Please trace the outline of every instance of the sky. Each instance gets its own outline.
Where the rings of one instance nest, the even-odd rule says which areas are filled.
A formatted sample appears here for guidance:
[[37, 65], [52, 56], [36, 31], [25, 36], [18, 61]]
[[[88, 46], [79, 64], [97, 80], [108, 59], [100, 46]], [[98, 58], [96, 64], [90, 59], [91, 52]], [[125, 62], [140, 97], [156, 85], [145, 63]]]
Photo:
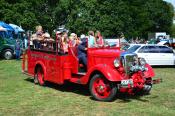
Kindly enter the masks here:
[[175, 8], [175, 0], [163, 0], [171, 3], [172, 3]]

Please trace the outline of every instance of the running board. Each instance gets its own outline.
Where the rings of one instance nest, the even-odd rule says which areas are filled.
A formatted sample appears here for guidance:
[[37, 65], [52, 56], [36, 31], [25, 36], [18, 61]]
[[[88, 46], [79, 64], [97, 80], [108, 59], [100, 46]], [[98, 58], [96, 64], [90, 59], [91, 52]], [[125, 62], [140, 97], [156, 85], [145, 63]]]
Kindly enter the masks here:
[[86, 75], [86, 73], [84, 72], [80, 72], [76, 73], [73, 73], [72, 76], [76, 76], [81, 77]]
[[80, 75], [85, 76], [87, 74], [84, 72], [78, 72], [77, 75]]
[[[75, 83], [80, 84], [82, 84], [81, 80], [82, 78], [83, 77], [87, 74], [85, 73], [80, 72], [72, 75], [73, 77], [69, 79], [71, 80], [68, 81]], [[73, 76], [73, 75], [74, 75], [75, 76]]]

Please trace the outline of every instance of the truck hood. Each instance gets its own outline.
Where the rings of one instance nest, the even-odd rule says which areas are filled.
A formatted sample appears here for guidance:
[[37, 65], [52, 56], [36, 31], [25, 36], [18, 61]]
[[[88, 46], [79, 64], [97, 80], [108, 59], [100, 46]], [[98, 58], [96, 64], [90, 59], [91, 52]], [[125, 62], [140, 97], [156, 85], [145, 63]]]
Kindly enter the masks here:
[[116, 49], [117, 48], [91, 48], [88, 50], [90, 55], [92, 56], [103, 57], [120, 57], [120, 55], [121, 51]]

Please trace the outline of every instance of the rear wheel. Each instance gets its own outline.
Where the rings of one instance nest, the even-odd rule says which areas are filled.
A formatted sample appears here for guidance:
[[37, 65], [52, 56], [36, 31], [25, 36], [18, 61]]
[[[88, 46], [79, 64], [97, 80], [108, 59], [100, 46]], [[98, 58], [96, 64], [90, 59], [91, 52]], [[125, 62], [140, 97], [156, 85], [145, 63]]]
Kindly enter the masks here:
[[37, 84], [38, 84], [38, 77], [36, 73], [34, 76], [34, 83]]
[[6, 49], [5, 51], [4, 49], [3, 56], [6, 60], [9, 60], [13, 58], [13, 51], [10, 49]]
[[43, 86], [45, 84], [44, 77], [44, 73], [42, 69], [43, 68], [37, 68], [37, 69], [34, 79], [34, 83], [39, 83], [39, 85]]
[[116, 95], [117, 91], [117, 87], [114, 85], [115, 84], [111, 82], [104, 78], [104, 76], [99, 74], [95, 74], [97, 75], [94, 75], [90, 81], [90, 83], [89, 88], [92, 95], [95, 99], [102, 101], [112, 101]]

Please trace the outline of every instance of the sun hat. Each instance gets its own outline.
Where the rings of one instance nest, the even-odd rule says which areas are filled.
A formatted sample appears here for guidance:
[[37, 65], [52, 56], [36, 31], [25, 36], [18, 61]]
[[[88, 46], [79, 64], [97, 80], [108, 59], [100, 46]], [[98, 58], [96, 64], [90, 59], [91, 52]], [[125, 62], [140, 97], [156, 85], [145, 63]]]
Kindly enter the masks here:
[[76, 34], [74, 33], [69, 34], [72, 36], [76, 36]]
[[86, 38], [86, 37], [83, 33], [80, 37], [80, 39]]
[[44, 36], [44, 37], [49, 38], [50, 38], [50, 34], [49, 33], [45, 33]]
[[63, 32], [59, 31], [56, 31], [56, 34], [61, 34]]

